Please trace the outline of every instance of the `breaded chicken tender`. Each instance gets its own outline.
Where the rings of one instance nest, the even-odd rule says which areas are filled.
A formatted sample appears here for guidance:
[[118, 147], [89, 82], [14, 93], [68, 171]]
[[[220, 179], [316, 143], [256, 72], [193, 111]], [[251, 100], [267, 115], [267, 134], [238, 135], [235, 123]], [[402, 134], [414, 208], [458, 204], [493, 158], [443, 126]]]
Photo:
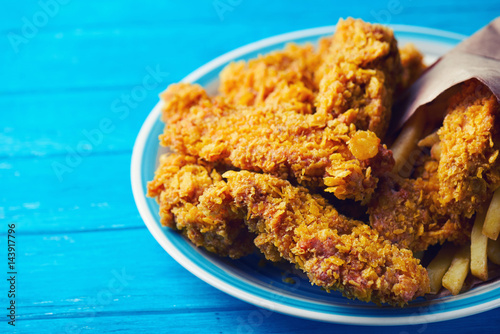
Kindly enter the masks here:
[[[260, 174], [244, 171], [236, 172], [230, 171], [223, 174], [228, 184], [219, 183], [213, 186], [219, 189], [211, 192], [219, 194], [228, 205], [236, 208], [232, 211], [243, 210], [246, 214], [246, 222], [251, 231], [257, 235], [256, 244], [269, 260], [276, 260], [277, 255], [295, 265], [306, 273], [312, 283], [323, 287], [328, 290], [340, 290], [346, 297], [379, 303], [388, 303], [394, 305], [402, 305], [429, 291], [429, 280], [426, 271], [413, 256], [411, 251], [400, 249], [383, 238], [369, 226], [341, 215], [319, 195], [311, 195], [307, 189], [293, 186], [287, 181], [265, 174]], [[219, 206], [210, 204], [217, 201], [204, 202], [206, 212], [215, 212]]]
[[428, 161], [425, 168], [431, 173], [430, 178], [406, 179], [394, 174], [388, 174], [380, 179], [376, 193], [368, 208], [368, 212], [370, 216], [370, 225], [386, 239], [396, 244], [400, 247], [416, 252], [426, 250], [429, 246], [449, 241], [459, 244], [463, 244], [470, 238], [471, 220], [455, 214], [450, 214], [441, 204], [439, 200], [438, 185], [436, 177], [437, 173], [437, 164]]
[[241, 61], [230, 63], [221, 71], [220, 76], [219, 94], [224, 97], [229, 104], [244, 106], [261, 106], [266, 105], [285, 106], [289, 109], [302, 113], [312, 113], [315, 94], [314, 73], [320, 64], [321, 59], [311, 44], [301, 46], [291, 43], [283, 51], [275, 51], [258, 57], [247, 62]]
[[350, 18], [346, 20], [340, 20], [328, 51], [321, 67], [317, 70], [315, 79], [319, 81], [319, 91], [316, 98], [315, 104], [318, 113], [325, 113], [337, 116], [343, 115], [347, 119], [352, 120], [359, 129], [372, 131], [382, 138], [385, 134], [390, 118], [394, 90], [402, 74], [402, 67], [396, 40], [391, 29], [375, 24], [371, 24]]
[[428, 246], [449, 241], [462, 244], [469, 239], [473, 216], [477, 211], [481, 212], [494, 191], [500, 184], [500, 162], [498, 158], [500, 146], [498, 114], [500, 110], [496, 97], [482, 84], [474, 80], [462, 84], [459, 91], [451, 98], [443, 124], [437, 133], [439, 138], [432, 148], [431, 155], [424, 158], [424, 164], [416, 170], [415, 179], [406, 179], [390, 174], [382, 177], [369, 208], [371, 226], [377, 230], [387, 239], [397, 243], [402, 247], [416, 251], [425, 250]]
[[[327, 120], [316, 114], [302, 114], [292, 111], [267, 107], [246, 107], [234, 108], [225, 104], [220, 98], [209, 98], [200, 86], [184, 84], [171, 85], [163, 95], [165, 103], [163, 117], [166, 122], [164, 134], [160, 138], [162, 145], [171, 147], [178, 152], [198, 157], [210, 162], [221, 162], [245, 170], [264, 172], [284, 178], [292, 178], [305, 185], [324, 188], [340, 199], [351, 198], [361, 201], [367, 201], [375, 189], [378, 175], [392, 169], [393, 163], [392, 156], [376, 135], [369, 131], [357, 131], [354, 126], [328, 116]], [[196, 101], [188, 101], [188, 96]]]
[[391, 30], [382, 26], [367, 23], [351, 18], [339, 21], [335, 34], [331, 37], [321, 39], [316, 53], [311, 45], [299, 46], [291, 43], [282, 51], [276, 51], [246, 62], [242, 61], [234, 62], [225, 67], [220, 75], [219, 93], [231, 104], [245, 106], [279, 105], [303, 113], [331, 113], [337, 116], [347, 113], [345, 120], [356, 124], [359, 129], [374, 131], [380, 138], [384, 135], [390, 116], [394, 88], [403, 73], [396, 41]]
[[447, 207], [449, 211], [470, 218], [475, 213], [477, 209], [482, 207], [490, 197], [492, 193], [500, 184], [500, 160], [498, 156], [500, 148], [500, 107], [496, 98], [486, 86], [476, 80], [470, 80], [462, 85], [459, 92], [451, 98], [446, 116], [438, 133], [440, 141], [440, 155], [438, 171], [439, 187], [439, 197], [443, 206]]
[[199, 209], [200, 197], [211, 187], [219, 182], [223, 182], [221, 176], [213, 165], [189, 156], [172, 153], [161, 157], [160, 165], [155, 174], [154, 180], [148, 183], [148, 196], [157, 198], [160, 208], [159, 214], [163, 225], [179, 231], [197, 246], [201, 246], [212, 252], [222, 256], [228, 256], [232, 258], [238, 258], [252, 253], [254, 249], [253, 242], [254, 237], [245, 226], [242, 215], [231, 211], [226, 207], [217, 208], [217, 214], [206, 215]]

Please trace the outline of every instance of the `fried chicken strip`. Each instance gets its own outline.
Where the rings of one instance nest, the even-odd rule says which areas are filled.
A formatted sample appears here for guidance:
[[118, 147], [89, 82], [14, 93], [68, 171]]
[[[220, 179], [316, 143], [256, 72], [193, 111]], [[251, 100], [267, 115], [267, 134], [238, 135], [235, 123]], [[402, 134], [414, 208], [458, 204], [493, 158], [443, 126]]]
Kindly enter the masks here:
[[321, 67], [316, 72], [316, 80], [319, 80], [319, 91], [316, 97], [315, 105], [318, 113], [326, 113], [344, 117], [353, 121], [358, 129], [374, 131], [381, 139], [385, 134], [390, 118], [394, 92], [397, 82], [401, 80], [402, 68], [397, 42], [391, 29], [377, 24], [371, 24], [350, 18], [339, 21], [328, 52]]
[[499, 121], [497, 116], [500, 110], [497, 100], [489, 90], [477, 81], [470, 81], [463, 84], [458, 92], [450, 100], [448, 109], [442, 126], [437, 133], [440, 139], [432, 146], [431, 155], [424, 158], [425, 164], [416, 170], [415, 179], [405, 179], [389, 174], [380, 179], [378, 188], [369, 208], [371, 226], [377, 230], [387, 239], [397, 243], [402, 247], [417, 251], [426, 249], [431, 245], [448, 241], [462, 244], [469, 240], [473, 214], [482, 210], [495, 189], [500, 185], [500, 164], [498, 157], [500, 144], [498, 131]]
[[303, 113], [312, 113], [315, 94], [314, 73], [321, 61], [320, 57], [314, 50], [311, 44], [301, 46], [291, 43], [286, 46], [284, 50], [275, 51], [265, 55], [259, 55], [256, 59], [252, 59], [247, 62], [243, 61], [233, 62], [228, 65], [221, 71], [220, 76], [219, 94], [225, 98], [228, 103], [242, 106], [285, 105], [288, 109]]
[[440, 204], [437, 179], [437, 165], [430, 162], [426, 166], [434, 176], [430, 176], [434, 181], [427, 179], [406, 179], [394, 174], [388, 174], [380, 179], [376, 193], [368, 208], [368, 212], [370, 216], [370, 225], [386, 239], [405, 249], [409, 249], [415, 252], [426, 250], [429, 246], [449, 241], [459, 244], [464, 244], [470, 237], [471, 220], [455, 214], [451, 214]]
[[178, 152], [198, 157], [210, 162], [223, 162], [241, 169], [269, 173], [284, 178], [292, 178], [305, 185], [324, 188], [340, 199], [351, 198], [361, 201], [367, 201], [375, 188], [378, 175], [392, 168], [393, 162], [392, 156], [371, 131], [357, 131], [353, 125], [349, 126], [337, 119], [330, 119], [326, 122], [321, 115], [301, 113], [269, 107], [252, 107], [234, 108], [225, 104], [223, 99], [208, 97], [200, 86], [184, 84], [171, 85], [163, 95], [165, 106], [163, 116], [166, 123], [164, 134], [160, 138], [162, 145], [171, 147]]
[[207, 163], [193, 157], [172, 153], [161, 157], [160, 165], [155, 174], [154, 180], [148, 183], [148, 196], [157, 198], [160, 208], [159, 213], [162, 225], [167, 226], [182, 233], [193, 243], [221, 256], [228, 256], [232, 258], [238, 258], [253, 252], [254, 248], [253, 243], [254, 236], [249, 232], [244, 223], [243, 216], [238, 213], [230, 211], [226, 206], [217, 208], [217, 214], [206, 215], [199, 209], [200, 197], [211, 187], [219, 182], [223, 182], [221, 176], [212, 164]]
[[398, 248], [382, 238], [377, 232], [361, 222], [349, 219], [341, 215], [319, 195], [311, 195], [306, 188], [292, 186], [289, 182], [266, 174], [259, 174], [246, 171], [235, 172], [230, 171], [223, 174], [228, 183], [218, 183], [209, 190], [211, 196], [205, 195], [202, 205], [206, 214], [217, 213], [221, 201], [227, 205], [233, 207], [232, 211], [243, 210], [246, 214], [246, 222], [250, 230], [257, 235], [256, 244], [268, 259], [275, 261], [281, 257], [303, 270], [314, 284], [321, 286], [328, 290], [338, 290], [348, 297], [368, 301], [401, 305], [429, 291], [429, 281], [426, 271], [413, 256], [410, 251]]
[[439, 194], [442, 205], [447, 207], [451, 212], [464, 215], [469, 218], [488, 201], [493, 191], [500, 185], [500, 162], [498, 158], [500, 147], [500, 107], [496, 98], [486, 86], [476, 80], [471, 80], [461, 85], [461, 90], [450, 99], [448, 110], [442, 126], [438, 132], [440, 140], [440, 155], [438, 171], [439, 185]]
[[334, 37], [320, 39], [317, 53], [311, 45], [301, 46], [290, 44], [282, 51], [276, 51], [246, 62], [242, 61], [230, 63], [221, 73], [219, 92], [230, 104], [247, 106], [280, 105], [288, 109], [303, 113], [319, 112], [326, 114], [331, 113], [336, 117], [347, 113], [345, 121], [354, 122], [359, 129], [374, 131], [380, 138], [384, 134], [389, 120], [393, 93], [396, 83], [403, 74], [396, 41], [391, 30], [379, 25], [374, 25], [350, 18], [339, 21]]

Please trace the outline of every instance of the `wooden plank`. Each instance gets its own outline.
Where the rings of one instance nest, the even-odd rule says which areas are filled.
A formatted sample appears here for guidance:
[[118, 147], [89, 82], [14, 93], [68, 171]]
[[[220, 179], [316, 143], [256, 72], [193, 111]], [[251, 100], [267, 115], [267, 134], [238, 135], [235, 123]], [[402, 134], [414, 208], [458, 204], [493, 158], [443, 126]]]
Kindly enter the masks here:
[[0, 110], [9, 112], [2, 113], [2, 121], [0, 127], [0, 158], [25, 157], [42, 157], [52, 155], [65, 155], [70, 154], [81, 147], [93, 153], [130, 151], [141, 126], [147, 116], [157, 102], [159, 93], [167, 86], [169, 82], [164, 82], [149, 90], [145, 89], [140, 99], [124, 100], [124, 96], [132, 96], [133, 86], [107, 90], [95, 90], [75, 92], [62, 92], [47, 94], [36, 94], [20, 96], [0, 96]]
[[132, 195], [130, 184], [130, 151], [121, 154], [95, 155], [83, 157], [80, 164], [73, 167], [71, 171], [62, 173], [60, 182], [54, 168], [54, 163], [65, 164], [65, 156], [50, 157], [34, 159], [11, 159], [1, 163], [0, 173], [2, 194], [0, 196], [0, 213], [3, 218], [18, 223], [21, 230], [27, 233], [78, 231], [86, 231], [100, 229], [114, 229], [138, 227], [144, 226], [135, 205]]
[[[140, 126], [154, 104], [159, 91], [220, 54], [265, 37], [300, 29], [334, 24], [338, 17], [352, 16], [382, 23], [419, 25], [471, 34], [500, 13], [500, 3], [495, 0], [483, 0], [472, 5], [467, 0], [421, 1], [402, 1], [363, 2], [355, 6], [348, 2], [333, 3], [329, 1], [305, 2], [232, 1], [230, 7], [221, 17], [214, 8], [215, 1], [184, 2], [180, 1], [89, 1], [83, 2], [70, 1], [15, 52], [8, 38], [8, 33], [22, 33], [23, 16], [30, 20], [41, 10], [38, 2], [9, 2], [0, 15], [0, 78], [0, 191], [0, 220], [18, 223], [19, 311], [18, 332], [36, 333], [73, 332], [168, 332], [277, 333], [316, 332], [361, 333], [381, 330], [385, 333], [462, 332], [466, 327], [482, 333], [497, 333], [500, 325], [498, 309], [474, 316], [442, 323], [382, 328], [336, 325], [300, 319], [265, 311], [220, 292], [189, 273], [167, 255], [145, 228], [135, 207], [130, 188], [129, 171], [131, 147]], [[116, 128], [104, 136], [98, 145], [60, 180], [53, 169], [53, 162], [63, 163], [68, 156], [67, 147], [74, 148], [86, 138], [82, 131], [96, 129], [103, 118], [111, 119]], [[142, 85], [150, 67], [168, 73], [124, 119], [112, 111], [112, 102]], [[400, 7], [398, 13], [390, 13], [390, 3]], [[114, 288], [110, 291], [110, 282], [126, 282]], [[0, 326], [0, 332], [5, 332], [5, 323]]]
[[[48, 235], [19, 235], [18, 244], [22, 251], [19, 255], [19, 296], [17, 300], [19, 307], [19, 328], [40, 333], [51, 332], [62, 332], [68, 329], [77, 330], [82, 328], [92, 329], [99, 332], [124, 331], [132, 332], [139, 331], [150, 332], [155, 328], [168, 328], [173, 332], [199, 332], [201, 327], [212, 333], [217, 329], [232, 332], [241, 325], [241, 329], [277, 333], [302, 332], [308, 329], [327, 330], [335, 326], [336, 332], [345, 333], [371, 328], [334, 325], [290, 317], [258, 308], [222, 293], [195, 277], [180, 266], [163, 251], [145, 228], [143, 229], [81, 233], [67, 233]], [[417, 332], [424, 330], [442, 330], [464, 326], [479, 326], [478, 316], [443, 323], [384, 328], [386, 333]], [[493, 316], [498, 310], [483, 314], [489, 321], [481, 327], [482, 332], [492, 331], [500, 326], [500, 318]]]
[[[0, 83], [0, 94], [47, 92], [67, 91], [71, 89], [82, 89], [108, 87], [117, 87], [141, 85], [149, 67], [162, 74], [167, 73], [170, 81], [177, 81], [199, 66], [222, 53], [221, 46], [219, 48], [193, 49], [192, 45], [201, 44], [207, 37], [199, 34], [189, 39], [177, 38], [183, 29], [193, 29], [192, 25], [183, 24], [176, 28], [159, 29], [139, 28], [122, 28], [103, 30], [83, 30], [75, 29], [59, 34], [41, 34], [25, 45], [25, 50], [16, 54], [12, 52], [1, 52], [0, 62], [11, 64], [4, 70], [3, 77], [9, 81]], [[210, 34], [216, 33], [213, 27], [195, 24], [196, 29], [203, 30]], [[233, 31], [228, 38], [234, 41], [237, 46], [237, 33]]]
[[381, 332], [389, 334], [414, 333], [464, 333], [464, 327], [477, 330], [479, 325], [481, 333], [490, 334], [498, 333], [499, 320], [497, 312], [493, 311], [487, 312], [482, 315], [485, 319], [492, 319], [480, 324], [478, 316], [468, 317], [460, 320], [410, 326], [400, 326], [382, 327], [345, 325], [326, 323], [296, 318], [276, 313], [269, 314], [266, 310], [251, 307], [249, 310], [220, 312], [188, 312], [178, 313], [164, 312], [145, 314], [140, 312], [128, 314], [103, 316], [91, 318], [73, 318], [34, 320], [27, 322], [19, 322], [20, 329], [41, 334], [48, 333], [83, 333], [87, 332], [110, 333], [184, 333], [188, 334], [211, 333], [269, 333], [278, 334], [301, 333], [331, 333], [344, 334]]
[[[365, 2], [368, 6], [354, 6], [347, 2], [336, 3], [334, 7], [330, 7], [331, 3], [325, 0], [304, 4], [297, 2], [290, 6], [285, 6], [279, 2], [269, 2], [258, 0], [251, 3], [244, 1], [234, 1], [222, 0], [218, 2], [200, 1], [194, 8], [191, 3], [179, 2], [170, 2], [142, 1], [139, 6], [134, 0], [108, 1], [105, 6], [97, 0], [81, 3], [73, 1], [50, 10], [45, 9], [37, 2], [22, 4], [12, 3], [9, 8], [9, 15], [5, 15], [0, 22], [0, 30], [20, 31], [24, 23], [23, 17], [33, 22], [33, 17], [39, 12], [51, 13], [49, 22], [39, 30], [54, 30], [69, 27], [108, 26], [127, 25], [148, 25], [152, 26], [172, 24], [187, 20], [226, 24], [246, 20], [251, 17], [253, 22], [270, 24], [269, 20], [271, 13], [281, 13], [272, 17], [274, 21], [297, 25], [304, 24], [297, 20], [290, 20], [300, 17], [302, 22], [312, 22], [316, 21], [322, 24], [327, 20], [331, 21], [333, 17], [347, 16], [360, 17], [373, 21], [377, 19], [377, 15], [371, 13], [392, 9], [393, 21], [400, 17], [399, 21], [414, 24], [422, 21], [421, 10], [429, 10], [430, 5], [434, 10], [445, 9], [439, 13], [443, 16], [449, 16], [457, 19], [457, 28], [464, 30], [470, 28], [474, 23], [463, 24], [459, 26], [460, 17], [464, 17], [468, 14], [476, 15], [480, 14], [483, 19], [486, 13], [499, 8], [496, 0], [482, 0], [478, 6], [470, 6], [470, 2], [466, 0], [445, 0], [438, 3], [427, 0], [416, 2], [409, 0], [403, 0], [390, 6], [390, 1], [384, 1], [376, 3]], [[440, 25], [454, 24], [444, 19]], [[42, 0], [43, 4], [52, 0]], [[217, 4], [221, 4], [220, 9], [216, 9]], [[82, 15], [82, 13], [92, 13], [92, 15]], [[430, 20], [428, 14], [424, 20]], [[121, 10], [116, 10], [118, 5]]]
[[19, 320], [44, 318], [49, 312], [52, 317], [80, 317], [93, 316], [95, 312], [101, 314], [127, 312], [154, 312], [170, 310], [177, 313], [181, 310], [195, 309], [201, 312], [248, 308], [247, 304], [225, 294], [198, 279], [174, 261], [159, 245], [144, 226], [136, 229], [82, 233], [68, 233], [33, 235], [24, 235], [22, 229], [17, 229], [18, 262], [19, 296], [16, 300], [19, 306]]
[[[99, 1], [91, 0], [84, 3], [68, 0], [56, 0], [60, 5], [53, 4], [51, 0], [41, 0], [43, 4], [50, 4], [50, 6], [43, 6], [37, 1], [29, 2], [21, 5], [13, 3], [9, 6], [9, 15], [5, 15], [0, 22], [0, 30], [7, 30], [20, 31], [24, 23], [23, 17], [32, 22], [40, 19], [32, 19], [39, 12], [51, 13], [50, 18], [46, 25], [39, 27], [40, 31], [58, 29], [68, 27], [101, 26], [114, 26], [126, 24], [131, 25], [154, 25], [178, 22], [184, 20], [201, 20], [205, 21], [218, 19], [217, 14], [211, 2], [199, 2], [194, 9], [192, 4], [181, 2], [159, 2], [148, 0], [143, 1], [139, 4], [133, 0], [115, 0], [107, 1], [105, 5]], [[89, 15], [82, 15], [82, 13], [89, 13]]]
[[[287, 15], [273, 15], [272, 20], [262, 14], [262, 8], [252, 6], [245, 11], [247, 5], [243, 3], [241, 8], [234, 8], [222, 22], [215, 16], [212, 20], [174, 21], [165, 20], [156, 26], [128, 23], [128, 25], [80, 27], [76, 22], [69, 27], [55, 31], [41, 31], [27, 43], [19, 46], [19, 52], [15, 53], [9, 45], [5, 45], [7, 52], [0, 52], [0, 63], [10, 65], [2, 71], [5, 79], [0, 84], [0, 94], [60, 91], [74, 88], [78, 89], [140, 84], [147, 66], [154, 67], [158, 66], [161, 70], [170, 73], [170, 80], [177, 81], [191, 71], [219, 55], [240, 46], [268, 36], [304, 28], [335, 24], [338, 17], [353, 16], [383, 23], [399, 23], [422, 25], [421, 16], [427, 12], [427, 6], [414, 4], [403, 6], [400, 14], [386, 16], [387, 9], [358, 6], [354, 8], [341, 8], [333, 12], [327, 11], [305, 12], [300, 7], [288, 6]], [[427, 25], [433, 27], [470, 34], [495, 17], [499, 5], [490, 3], [491, 12], [468, 10], [466, 16], [471, 25], [463, 25], [464, 12], [459, 17], [460, 7], [443, 6], [441, 12], [448, 12], [449, 20], [442, 17], [430, 17]], [[244, 25], [239, 22], [252, 13], [256, 14], [256, 22], [251, 25]], [[259, 20], [266, 20], [264, 24], [259, 24]], [[277, 5], [273, 5], [269, 10], [276, 9]], [[68, 14], [70, 19], [76, 18]]]

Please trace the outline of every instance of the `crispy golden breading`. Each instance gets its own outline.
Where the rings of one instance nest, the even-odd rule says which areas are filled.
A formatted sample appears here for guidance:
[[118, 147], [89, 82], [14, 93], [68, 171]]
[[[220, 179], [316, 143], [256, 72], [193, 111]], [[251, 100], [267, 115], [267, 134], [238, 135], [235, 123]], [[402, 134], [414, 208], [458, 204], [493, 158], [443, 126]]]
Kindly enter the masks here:
[[[209, 164], [191, 157], [174, 153], [163, 158], [154, 180], [148, 184], [148, 196], [156, 197], [160, 205], [160, 214], [163, 224], [180, 231], [196, 245], [223, 256], [240, 257], [253, 251], [252, 240], [269, 260], [278, 261], [285, 259], [305, 271], [313, 283], [325, 288], [342, 291], [344, 295], [366, 301], [403, 305], [409, 301], [428, 292], [429, 283], [426, 271], [412, 255], [410, 251], [400, 249], [386, 241], [367, 225], [359, 221], [349, 219], [341, 215], [319, 195], [311, 195], [307, 189], [293, 186], [287, 181], [265, 174], [259, 174], [246, 171], [230, 171], [223, 174], [227, 181]], [[245, 222], [252, 233], [245, 226]]]
[[[222, 162], [245, 170], [260, 171], [286, 178], [295, 178], [299, 183], [314, 187], [323, 187], [340, 199], [351, 198], [361, 201], [368, 201], [375, 188], [378, 175], [391, 169], [393, 164], [392, 155], [374, 134], [368, 131], [356, 131], [353, 125], [349, 126], [330, 116], [328, 121], [315, 114], [301, 114], [296, 112], [268, 107], [252, 107], [232, 108], [217, 98], [211, 99], [199, 92], [201, 87], [180, 84], [170, 86], [163, 95], [166, 105], [163, 116], [167, 123], [163, 134], [160, 138], [162, 145], [171, 147], [178, 152], [198, 157], [210, 162]], [[180, 99], [175, 92], [181, 91], [181, 96], [195, 96], [198, 106], [184, 100], [182, 104], [177, 103]], [[197, 93], [186, 93], [190, 88]], [[191, 106], [187, 110], [178, 108], [186, 106]]]
[[162, 120], [165, 122], [169, 120], [175, 120], [180, 119], [188, 112], [191, 107], [196, 106], [212, 105], [211, 99], [208, 96], [204, 88], [199, 85], [195, 85], [187, 83], [177, 83], [169, 86], [165, 91], [160, 94], [160, 96], [164, 104], [162, 116]]
[[402, 74], [402, 68], [396, 41], [391, 30], [382, 26], [369, 24], [362, 21], [350, 19], [339, 21], [335, 34], [331, 37], [320, 39], [316, 53], [311, 45], [301, 46], [290, 44], [282, 51], [276, 51], [246, 62], [242, 61], [230, 63], [221, 73], [219, 92], [229, 104], [244, 106], [278, 105], [286, 109], [304, 113], [333, 113], [335, 117], [348, 113], [344, 118], [346, 122], [354, 122], [359, 129], [373, 131], [380, 137], [384, 135], [390, 116], [393, 91]]
[[260, 106], [267, 105], [282, 106], [301, 113], [312, 113], [315, 91], [313, 74], [320, 64], [321, 58], [314, 50], [312, 45], [299, 46], [295, 44], [288, 44], [284, 50], [272, 52], [258, 57], [247, 62], [241, 61], [230, 63], [220, 72], [220, 79], [219, 94], [225, 98], [228, 103], [241, 106]]
[[338, 116], [347, 114], [346, 119], [353, 120], [358, 129], [374, 131], [381, 139], [385, 134], [390, 118], [394, 90], [402, 74], [402, 67], [397, 46], [392, 30], [377, 24], [371, 24], [350, 18], [346, 20], [340, 20], [330, 46], [322, 65], [317, 71], [315, 77], [319, 82], [319, 91], [316, 98], [315, 104], [318, 113], [332, 114]]
[[[449, 241], [461, 244], [465, 243], [470, 237], [471, 220], [455, 215], [450, 215], [441, 204], [438, 198], [438, 185], [437, 180], [432, 181], [428, 179], [406, 179], [393, 174], [388, 174], [380, 179], [375, 195], [368, 208], [371, 226], [387, 239], [403, 248], [417, 252], [426, 250], [429, 246]], [[437, 165], [430, 161], [425, 167], [432, 175], [437, 175]]]
[[498, 158], [500, 143], [498, 129], [500, 123], [497, 116], [500, 111], [498, 102], [492, 93], [478, 81], [469, 81], [461, 85], [459, 92], [451, 98], [443, 124], [437, 133], [440, 139], [432, 146], [431, 155], [424, 157], [424, 163], [415, 170], [415, 179], [405, 179], [390, 174], [380, 179], [376, 194], [369, 208], [371, 226], [380, 232], [387, 239], [397, 243], [402, 247], [416, 251], [425, 250], [428, 246], [446, 241], [450, 241], [461, 244], [469, 239], [473, 216], [478, 210], [482, 210], [495, 189], [500, 185], [500, 162]]
[[477, 208], [481, 208], [490, 197], [492, 193], [500, 184], [500, 161], [498, 157], [500, 146], [500, 140], [499, 136], [500, 124], [499, 116], [500, 110], [499, 104], [496, 98], [487, 87], [474, 79], [463, 84], [459, 92], [451, 98], [443, 125], [438, 132], [441, 150], [438, 171], [440, 202], [450, 211], [470, 218], [476, 212]]
[[189, 156], [174, 154], [162, 156], [160, 165], [155, 174], [154, 180], [148, 183], [148, 196], [155, 197], [160, 205], [160, 216], [162, 225], [178, 230], [197, 246], [202, 246], [208, 250], [222, 256], [228, 256], [232, 258], [238, 258], [254, 251], [253, 242], [254, 237], [243, 224], [243, 215], [230, 211], [228, 207], [221, 207], [216, 210], [217, 214], [205, 215], [199, 208], [199, 204], [202, 200], [202, 195], [211, 187], [219, 182], [223, 182], [220, 175], [212, 165]]
[[[349, 219], [341, 215], [319, 195], [311, 195], [307, 189], [293, 186], [287, 181], [265, 174], [260, 174], [244, 171], [236, 172], [230, 171], [223, 174], [228, 184], [216, 183], [211, 194], [218, 194], [218, 199], [203, 203], [206, 212], [217, 212], [219, 199], [235, 208], [231, 211], [242, 210], [246, 212], [246, 221], [251, 231], [258, 235], [258, 246], [268, 259], [276, 260], [277, 254], [303, 270], [312, 282], [327, 289], [339, 290], [348, 297], [368, 301], [401, 305], [429, 291], [429, 280], [426, 271], [413, 256], [411, 251], [400, 249], [385, 240], [375, 231], [361, 222]], [[228, 197], [232, 199], [232, 203], [227, 202]]]

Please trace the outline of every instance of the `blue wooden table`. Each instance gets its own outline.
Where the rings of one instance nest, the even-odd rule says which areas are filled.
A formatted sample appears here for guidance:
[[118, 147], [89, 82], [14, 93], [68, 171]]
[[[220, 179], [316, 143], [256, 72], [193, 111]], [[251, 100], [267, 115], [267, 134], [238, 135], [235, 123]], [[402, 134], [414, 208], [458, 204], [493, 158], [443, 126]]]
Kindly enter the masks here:
[[[374, 22], [426, 26], [469, 35], [500, 14], [500, 3], [496, 0], [452, 0], [324, 1], [271, 1], [225, 0], [188, 1], [75, 0], [3, 1], [0, 19], [0, 206], [0, 255], [3, 262], [0, 289], [0, 333], [109, 333], [113, 332], [200, 333], [288, 333], [309, 332], [362, 333], [375, 330], [388, 333], [475, 332], [500, 332], [500, 309], [457, 320], [416, 326], [373, 328], [331, 324], [300, 319], [275, 313], [259, 318], [260, 309], [216, 290], [188, 272], [171, 258], [155, 241], [143, 224], [132, 198], [129, 175], [132, 146], [141, 125], [156, 102], [158, 93], [204, 63], [239, 46], [270, 36], [295, 30], [335, 24], [339, 17], [353, 16]], [[9, 288], [9, 271], [16, 271], [15, 291], [16, 327], [8, 326]], [[14, 269], [8, 269], [7, 243], [10, 223], [16, 238]]]

